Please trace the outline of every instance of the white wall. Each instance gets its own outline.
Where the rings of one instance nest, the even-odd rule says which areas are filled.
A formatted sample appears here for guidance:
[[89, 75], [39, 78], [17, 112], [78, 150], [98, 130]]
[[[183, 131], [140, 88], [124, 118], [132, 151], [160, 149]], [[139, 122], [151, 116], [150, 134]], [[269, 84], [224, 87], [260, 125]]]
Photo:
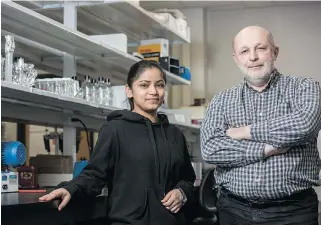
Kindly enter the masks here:
[[307, 5], [306, 4], [289, 6], [240, 10], [226, 11], [208, 12], [207, 17], [207, 52], [208, 66], [207, 98], [210, 99], [220, 91], [228, 88], [242, 81], [242, 77], [232, 58], [232, 52], [231, 43], [234, 36], [243, 28], [250, 25], [259, 25], [264, 27], [272, 32], [276, 43], [280, 48], [280, 53], [276, 63], [277, 67], [281, 73], [285, 74], [298, 76], [311, 77], [317, 80], [321, 83], [321, 71], [320, 67], [321, 59], [321, 2], [317, 2]]
[[206, 60], [204, 60], [206, 51], [206, 42], [203, 40], [206, 40], [206, 29], [207, 29], [205, 21], [206, 21], [206, 15], [205, 10], [200, 8], [194, 9], [186, 9], [183, 14], [187, 17], [187, 21], [192, 31], [191, 38], [190, 51], [188, 52], [190, 55], [190, 65], [192, 77], [191, 78], [193, 94], [193, 98], [206, 98], [206, 67]]

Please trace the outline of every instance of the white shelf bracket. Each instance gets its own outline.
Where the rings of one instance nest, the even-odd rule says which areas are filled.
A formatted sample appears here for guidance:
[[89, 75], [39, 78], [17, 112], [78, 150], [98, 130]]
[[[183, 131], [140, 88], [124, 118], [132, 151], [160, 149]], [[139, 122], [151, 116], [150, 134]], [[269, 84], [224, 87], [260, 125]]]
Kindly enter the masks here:
[[73, 166], [76, 161], [76, 129], [72, 122], [71, 121], [71, 117], [67, 117], [66, 119], [65, 117], [65, 121], [63, 125], [63, 155], [67, 155], [72, 156], [72, 164]]
[[[76, 3], [74, 2], [68, 1], [64, 1], [64, 9], [63, 7], [64, 13], [64, 25], [65, 25], [72, 29], [77, 30], [77, 10]], [[65, 77], [69, 77], [76, 76], [76, 61], [75, 56], [71, 55], [67, 53], [63, 53], [63, 76]]]
[[[69, 117], [64, 124], [63, 131], [64, 131], [63, 140], [63, 144], [64, 154], [67, 155], [71, 155], [73, 160], [73, 166], [76, 161], [76, 129], [73, 125], [71, 121], [71, 118]], [[64, 1], [64, 25], [68, 26], [69, 28], [77, 30], [77, 10], [75, 2]], [[65, 53], [63, 55], [63, 77], [69, 77], [76, 76], [76, 63], [75, 56]]]

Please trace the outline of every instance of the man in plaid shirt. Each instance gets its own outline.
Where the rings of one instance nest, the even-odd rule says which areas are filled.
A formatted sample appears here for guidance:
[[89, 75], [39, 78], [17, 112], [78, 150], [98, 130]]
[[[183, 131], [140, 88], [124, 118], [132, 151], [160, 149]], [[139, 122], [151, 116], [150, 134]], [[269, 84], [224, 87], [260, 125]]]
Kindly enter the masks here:
[[216, 165], [215, 176], [217, 183], [220, 187], [218, 205], [220, 225], [245, 224], [282, 225], [286, 224], [317, 225], [318, 209], [318, 198], [311, 186], [318, 185], [321, 164], [317, 148], [317, 139], [321, 126], [321, 92], [319, 83], [311, 79], [288, 76], [280, 74], [273, 65], [280, 50], [275, 44], [271, 33], [260, 27], [253, 26], [242, 29], [235, 37], [233, 43], [233, 58], [244, 76], [244, 82], [215, 96], [209, 105], [201, 130], [201, 148], [202, 156], [205, 161]]

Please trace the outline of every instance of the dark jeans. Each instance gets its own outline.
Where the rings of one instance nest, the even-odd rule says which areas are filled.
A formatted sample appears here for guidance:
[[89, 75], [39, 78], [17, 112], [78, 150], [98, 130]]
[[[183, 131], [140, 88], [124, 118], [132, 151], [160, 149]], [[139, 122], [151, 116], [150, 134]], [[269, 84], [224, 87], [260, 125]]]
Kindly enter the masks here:
[[255, 202], [244, 199], [234, 195], [225, 189], [221, 190], [217, 205], [220, 225], [294, 225], [318, 225], [318, 200], [315, 192], [312, 188], [305, 191], [280, 199], [261, 202]]

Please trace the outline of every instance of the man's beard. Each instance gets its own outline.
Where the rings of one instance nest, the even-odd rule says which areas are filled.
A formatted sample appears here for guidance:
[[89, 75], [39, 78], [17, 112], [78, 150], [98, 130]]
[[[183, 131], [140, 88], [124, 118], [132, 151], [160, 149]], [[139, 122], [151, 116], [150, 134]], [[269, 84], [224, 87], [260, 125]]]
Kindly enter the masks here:
[[250, 71], [248, 68], [238, 64], [239, 69], [240, 69], [243, 74], [245, 79], [249, 84], [254, 86], [256, 87], [260, 87], [269, 82], [270, 76], [274, 69], [274, 61], [272, 60], [270, 61], [265, 61], [263, 67], [258, 71]]

